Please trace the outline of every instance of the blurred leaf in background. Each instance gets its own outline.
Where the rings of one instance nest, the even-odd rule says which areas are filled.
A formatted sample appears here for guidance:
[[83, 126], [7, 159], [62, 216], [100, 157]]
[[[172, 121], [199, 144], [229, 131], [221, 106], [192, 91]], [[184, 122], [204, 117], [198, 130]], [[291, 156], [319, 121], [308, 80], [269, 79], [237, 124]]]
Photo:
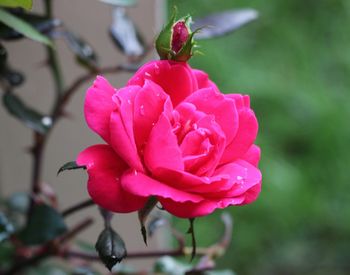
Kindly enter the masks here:
[[50, 39], [38, 31], [32, 26], [28, 23], [20, 18], [14, 15], [8, 11], [4, 9], [0, 8], [0, 22], [11, 28], [16, 31], [31, 39], [47, 45], [52, 46], [52, 43]]
[[[252, 8], [261, 14], [258, 20], [225, 37], [199, 41], [204, 56], [192, 58], [191, 63], [193, 67], [205, 70], [218, 85], [221, 91], [229, 93], [245, 93], [251, 95], [251, 103], [259, 121], [260, 127], [257, 143], [262, 147], [262, 159], [260, 164], [263, 174], [263, 189], [260, 197], [255, 203], [242, 207], [232, 207], [230, 210], [236, 222], [231, 249], [218, 261], [220, 268], [231, 268], [238, 274], [316, 274], [320, 275], [337, 274], [349, 274], [350, 236], [350, 211], [349, 172], [350, 154], [349, 150], [350, 132], [349, 122], [350, 84], [350, 33], [348, 29], [350, 22], [350, 2], [346, 0], [284, 0], [272, 0], [268, 2], [257, 0], [216, 1], [212, 0], [173, 0], [169, 2], [169, 9], [175, 4], [183, 15], [190, 13], [194, 20], [212, 13], [235, 9]], [[215, 226], [220, 211], [215, 215], [197, 220], [197, 245], [209, 244], [221, 229]], [[179, 227], [186, 228], [186, 222]]]
[[33, 4], [32, 1], [33, 0], [0, 0], [0, 6], [15, 8], [18, 7], [23, 8], [29, 10], [31, 9]]

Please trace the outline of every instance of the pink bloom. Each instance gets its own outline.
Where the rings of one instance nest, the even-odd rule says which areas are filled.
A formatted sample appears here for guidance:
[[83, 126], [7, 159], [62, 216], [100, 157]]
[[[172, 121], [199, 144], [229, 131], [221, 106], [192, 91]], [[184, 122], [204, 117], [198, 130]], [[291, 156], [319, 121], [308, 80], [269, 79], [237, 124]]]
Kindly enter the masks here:
[[85, 104], [85, 118], [90, 128], [102, 137], [107, 144], [91, 146], [79, 154], [77, 161], [79, 165], [86, 165], [89, 174], [88, 187], [89, 194], [98, 205], [115, 212], [132, 212], [142, 208], [149, 196], [155, 196], [166, 210], [176, 216], [186, 218], [208, 215], [218, 208], [251, 203], [257, 198], [261, 189], [261, 173], [257, 167], [260, 156], [260, 149], [254, 143], [258, 129], [258, 124], [254, 113], [250, 107], [249, 96], [237, 94], [223, 95], [204, 72], [192, 69], [185, 63], [162, 60], [147, 63], [130, 79], [126, 87], [116, 90], [102, 77], [97, 77], [93, 85], [87, 92]]

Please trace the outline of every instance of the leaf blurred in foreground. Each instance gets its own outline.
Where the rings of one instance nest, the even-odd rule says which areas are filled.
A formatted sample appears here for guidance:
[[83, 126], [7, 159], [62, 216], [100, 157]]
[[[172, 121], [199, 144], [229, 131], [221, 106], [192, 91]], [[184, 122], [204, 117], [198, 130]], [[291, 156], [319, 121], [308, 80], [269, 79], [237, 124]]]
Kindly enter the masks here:
[[74, 33], [69, 31], [65, 31], [63, 35], [68, 45], [72, 52], [76, 55], [77, 61], [86, 67], [93, 70], [96, 69], [97, 65], [97, 55], [95, 51], [93, 49], [85, 40]]
[[44, 204], [35, 204], [32, 210], [32, 213], [25, 228], [19, 233], [19, 239], [26, 245], [38, 245], [54, 239], [67, 231], [67, 228], [61, 215], [57, 211], [57, 210], [48, 205]]
[[219, 13], [212, 14], [206, 17], [193, 19], [195, 20], [191, 27], [193, 30], [200, 29], [200, 31], [194, 35], [196, 39], [208, 39], [222, 36], [234, 31], [251, 22], [258, 18], [258, 12], [253, 9], [238, 9], [236, 10], [226, 11]]
[[32, 1], [33, 0], [0, 0], [0, 6], [2, 6], [14, 8], [18, 7], [23, 8], [29, 10], [31, 9], [33, 4]]
[[[28, 24], [35, 28], [38, 32], [48, 34], [46, 35], [51, 35], [52, 30], [59, 26], [63, 25], [62, 24], [61, 20], [44, 16], [39, 14], [23, 12], [22, 10], [11, 10], [11, 14], [24, 21]], [[13, 27], [0, 23], [0, 38], [7, 40], [12, 40], [19, 39], [24, 37], [24, 35], [13, 28]]]
[[130, 17], [126, 13], [125, 8], [116, 7], [113, 11], [113, 21], [110, 27], [110, 34], [117, 47], [127, 56], [141, 56], [145, 52], [143, 40], [140, 35], [135, 25]]
[[0, 22], [1, 22], [20, 33], [31, 39], [47, 45], [52, 46], [52, 42], [49, 38], [42, 34], [25, 21], [17, 17], [9, 12], [5, 10], [0, 8]]

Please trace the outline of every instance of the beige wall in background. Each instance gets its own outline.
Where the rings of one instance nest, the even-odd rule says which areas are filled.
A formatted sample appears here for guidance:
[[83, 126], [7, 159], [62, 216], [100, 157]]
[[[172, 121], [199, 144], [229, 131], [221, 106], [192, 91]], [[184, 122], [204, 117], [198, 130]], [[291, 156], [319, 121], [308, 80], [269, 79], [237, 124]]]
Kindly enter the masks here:
[[[93, 81], [89, 81], [82, 86], [72, 99], [66, 109], [70, 117], [59, 122], [53, 131], [46, 149], [43, 171], [43, 180], [51, 185], [58, 194], [60, 210], [89, 197], [86, 191], [86, 173], [79, 171], [69, 171], [56, 177], [57, 170], [63, 163], [75, 159], [77, 154], [87, 146], [103, 142], [100, 138], [88, 129], [85, 123], [83, 115], [83, 105], [85, 90]], [[68, 28], [84, 37], [94, 48], [99, 55], [100, 64], [106, 66], [118, 64], [125, 60], [112, 43], [107, 32], [107, 28], [111, 21], [111, 7], [96, 0], [54, 0], [54, 15], [63, 21]], [[31, 172], [31, 157], [26, 151], [32, 143], [32, 132], [12, 117], [7, 114], [1, 105], [0, 112], [0, 190], [1, 197], [15, 192], [28, 190]], [[51, 76], [47, 68], [42, 66], [46, 53], [44, 47], [38, 43], [25, 39], [4, 44], [9, 52], [9, 60], [12, 67], [21, 71], [27, 76], [25, 84], [15, 91], [29, 104], [44, 112], [48, 112], [52, 106], [53, 93], [54, 89]], [[134, 18], [138, 27], [148, 42], [153, 40], [155, 33], [156, 4], [160, 2], [140, 0], [138, 6], [128, 9], [129, 15]], [[140, 235], [136, 215], [118, 215], [114, 217], [115, 227], [125, 239], [129, 251], [149, 249], [144, 246]], [[66, 85], [70, 84], [74, 79], [86, 71], [75, 63], [72, 54], [63, 41], [57, 41], [57, 47]], [[81, 238], [94, 242], [103, 225], [95, 207], [74, 215], [66, 221], [71, 225], [81, 220], [88, 215], [92, 215], [95, 220], [95, 225], [85, 231]], [[110, 82], [116, 87], [122, 87], [130, 76], [124, 73], [119, 75], [106, 75]], [[42, 11], [41, 1], [35, 0], [34, 11]], [[145, 261], [131, 262], [141, 267], [149, 264]], [[151, 242], [151, 247], [158, 246], [155, 241]]]

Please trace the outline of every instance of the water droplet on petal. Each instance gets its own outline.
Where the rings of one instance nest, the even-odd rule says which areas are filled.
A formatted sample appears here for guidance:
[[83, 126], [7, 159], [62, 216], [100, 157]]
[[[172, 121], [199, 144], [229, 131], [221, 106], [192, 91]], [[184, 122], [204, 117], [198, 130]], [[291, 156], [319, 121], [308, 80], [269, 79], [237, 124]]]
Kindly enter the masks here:
[[197, 130], [198, 129], [198, 125], [195, 123], [194, 122], [192, 126], [194, 130]]
[[133, 173], [136, 177], [138, 174], [137, 170], [134, 170]]
[[129, 99], [128, 98], [127, 102], [130, 106], [131, 104], [131, 100]]
[[140, 108], [140, 113], [143, 117], [145, 114], [145, 112], [144, 105], [141, 105]]
[[151, 77], [151, 74], [147, 72], [145, 74], [146, 77]]
[[159, 74], [160, 73], [160, 69], [158, 65], [156, 63], [154, 67], [155, 69], [155, 74]]

